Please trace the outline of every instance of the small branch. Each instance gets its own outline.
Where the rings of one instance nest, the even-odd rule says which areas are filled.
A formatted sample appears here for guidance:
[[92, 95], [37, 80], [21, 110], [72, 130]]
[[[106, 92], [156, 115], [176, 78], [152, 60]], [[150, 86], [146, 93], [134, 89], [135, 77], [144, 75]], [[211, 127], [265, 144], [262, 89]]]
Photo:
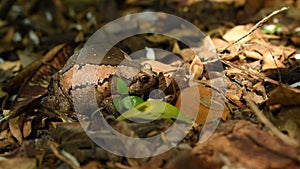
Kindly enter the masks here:
[[233, 68], [239, 69], [240, 70], [244, 73], [246, 73], [253, 77], [256, 77], [261, 79], [265, 82], [267, 82], [271, 83], [275, 85], [280, 85], [280, 82], [277, 81], [267, 77], [266, 76], [262, 74], [257, 72], [256, 74], [255, 72], [239, 67], [239, 66], [232, 63], [228, 61], [221, 60], [221, 62]]
[[233, 45], [237, 43], [254, 32], [256, 30], [262, 26], [263, 26], [263, 24], [267, 22], [270, 18], [276, 15], [281, 12], [288, 10], [288, 7], [284, 7], [280, 9], [272, 12], [272, 13], [265, 17], [257, 23], [243, 36], [237, 40], [231, 43], [226, 47], [222, 50], [222, 51], [226, 50]]
[[284, 134], [280, 131], [278, 130], [276, 126], [273, 125], [259, 109], [255, 103], [253, 101], [248, 95], [247, 91], [244, 89], [243, 88], [243, 92], [245, 96], [244, 98], [246, 102], [247, 102], [250, 107], [250, 108], [262, 123], [275, 135], [283, 141], [288, 144], [292, 146], [297, 147], [299, 146], [299, 144], [295, 139], [291, 138]]

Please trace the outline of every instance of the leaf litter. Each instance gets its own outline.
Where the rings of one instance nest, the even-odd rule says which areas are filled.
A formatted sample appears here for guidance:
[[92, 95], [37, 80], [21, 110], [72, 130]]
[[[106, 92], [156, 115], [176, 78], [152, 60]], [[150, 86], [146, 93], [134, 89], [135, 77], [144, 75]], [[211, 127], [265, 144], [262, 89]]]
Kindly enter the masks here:
[[[290, 86], [300, 81], [298, 53], [299, 53], [299, 17], [297, 13], [300, 1], [293, 4], [286, 2], [291, 8], [274, 9], [274, 1], [231, 1], [227, 0], [215, 1], [189, 1], [183, 2], [168, 0], [157, 4], [146, 1], [129, 0], [124, 2], [116, 1], [82, 1], [80, 5], [72, 1], [50, 1], [46, 3], [34, 1], [25, 6], [23, 1], [12, 2], [12, 7], [4, 1], [0, 4], [10, 12], [4, 14], [0, 26], [0, 56], [4, 61], [1, 65], [1, 103], [2, 110], [0, 139], [1, 155], [0, 168], [116, 168], [222, 168], [298, 168], [300, 159], [299, 152], [300, 133], [299, 96], [298, 88]], [[80, 44], [73, 42], [84, 41], [103, 24], [126, 13], [144, 11], [147, 7], [156, 10], [161, 9], [187, 19], [209, 34], [223, 63], [227, 89], [224, 91], [213, 88], [212, 81], [218, 80], [219, 74], [218, 70], [213, 71], [214, 76], [209, 76], [205, 60], [210, 57], [210, 53], [202, 48], [187, 48], [175, 39], [159, 35], [138, 35], [121, 42], [116, 46], [122, 49], [125, 55], [147, 48], [149, 57], [157, 60], [148, 61], [156, 72], [163, 72], [166, 80], [165, 91], [168, 95], [166, 112], [162, 114], [147, 114], [147, 117], [130, 109], [116, 119], [108, 116], [106, 120], [119, 132], [132, 137], [147, 137], [158, 135], [172, 125], [172, 119], [178, 116], [185, 122], [195, 121], [191, 129], [180, 143], [168, 152], [145, 159], [122, 158], [106, 151], [92, 142], [72, 115], [44, 111], [40, 104], [40, 99], [47, 94], [47, 88], [52, 74], [61, 69], [69, 58]], [[215, 108], [222, 112], [221, 121], [218, 128], [205, 144], [198, 142], [200, 132], [210, 113], [211, 104], [217, 105], [223, 103], [227, 106], [223, 109]], [[165, 64], [169, 54], [152, 50], [158, 47], [173, 52], [182, 59], [184, 63], [172, 60]], [[174, 82], [172, 78], [177, 76], [185, 80], [184, 72], [189, 72], [199, 84], [194, 87], [184, 80]], [[154, 121], [148, 124], [135, 124], [122, 119], [128, 116], [132, 118], [142, 118]], [[117, 138], [101, 133], [94, 137], [101, 137], [122, 147], [124, 143]], [[91, 122], [84, 126], [96, 132], [100, 127]], [[11, 20], [17, 19], [15, 10], [19, 10], [22, 21], [14, 25]], [[181, 99], [188, 100], [190, 106], [181, 111]], [[189, 31], [183, 32], [171, 30], [181, 36], [193, 36]], [[200, 97], [194, 98], [189, 91], [199, 91]], [[177, 85], [186, 87], [182, 92], [177, 92]], [[186, 70], [178, 70], [178, 65], [186, 65]], [[137, 106], [147, 105], [152, 101], [140, 102]], [[146, 151], [151, 151], [149, 147], [134, 147]], [[96, 113], [91, 121], [96, 120], [101, 115]], [[219, 96], [212, 96], [212, 90], [216, 90]], [[49, 5], [54, 10], [44, 11]], [[273, 14], [261, 16], [267, 11]], [[209, 18], [202, 22], [199, 18]], [[45, 55], [36, 60], [41, 53]], [[151, 109], [158, 109], [157, 104]], [[56, 46], [61, 43], [68, 44]], [[163, 134], [159, 139], [164, 139]], [[97, 2], [99, 9], [95, 7]]]

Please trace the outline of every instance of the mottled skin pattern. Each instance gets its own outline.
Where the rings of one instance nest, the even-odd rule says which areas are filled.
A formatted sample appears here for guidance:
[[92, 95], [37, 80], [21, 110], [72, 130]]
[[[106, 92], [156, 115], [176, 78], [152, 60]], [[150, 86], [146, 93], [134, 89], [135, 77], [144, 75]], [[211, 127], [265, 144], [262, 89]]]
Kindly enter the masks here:
[[148, 98], [148, 95], [150, 91], [159, 87], [160, 80], [163, 73], [158, 74], [152, 71], [151, 66], [146, 65], [140, 70], [136, 70], [135, 68], [127, 67], [119, 67], [123, 69], [117, 73], [117, 67], [108, 65], [95, 65], [87, 64], [82, 66], [75, 65], [68, 70], [64, 72], [59, 72], [54, 75], [49, 86], [49, 94], [42, 101], [42, 105], [48, 109], [65, 113], [72, 112], [74, 109], [72, 94], [74, 97], [74, 93], [80, 93], [80, 95], [77, 95], [81, 101], [83, 105], [89, 106], [91, 98], [96, 97], [98, 105], [101, 105], [103, 101], [107, 98], [111, 97], [111, 86], [113, 77], [118, 75], [122, 77], [131, 72], [135, 72], [131, 78], [126, 77], [130, 83], [128, 89], [130, 95], [135, 95], [143, 97], [144, 99]]

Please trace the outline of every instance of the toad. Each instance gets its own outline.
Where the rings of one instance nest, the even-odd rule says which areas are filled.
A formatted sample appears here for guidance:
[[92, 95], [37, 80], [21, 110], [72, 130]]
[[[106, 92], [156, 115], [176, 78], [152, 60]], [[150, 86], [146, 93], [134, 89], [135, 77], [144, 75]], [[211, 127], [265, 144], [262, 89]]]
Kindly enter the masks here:
[[63, 113], [68, 113], [74, 111], [74, 106], [79, 103], [81, 106], [81, 110], [91, 113], [91, 112], [96, 110], [89, 110], [95, 99], [97, 103], [101, 108], [103, 101], [107, 98], [111, 98], [112, 91], [116, 91], [116, 85], [112, 85], [117, 76], [127, 82], [128, 90], [128, 94], [139, 96], [146, 100], [149, 94], [153, 89], [164, 88], [165, 84], [163, 74], [154, 72], [148, 63], [140, 68], [133, 66], [117, 65], [119, 66], [107, 65], [99, 65], [86, 63], [82, 65], [75, 64], [67, 69], [63, 69], [55, 74], [52, 78], [48, 90], [48, 96], [42, 99], [42, 104], [45, 108]]

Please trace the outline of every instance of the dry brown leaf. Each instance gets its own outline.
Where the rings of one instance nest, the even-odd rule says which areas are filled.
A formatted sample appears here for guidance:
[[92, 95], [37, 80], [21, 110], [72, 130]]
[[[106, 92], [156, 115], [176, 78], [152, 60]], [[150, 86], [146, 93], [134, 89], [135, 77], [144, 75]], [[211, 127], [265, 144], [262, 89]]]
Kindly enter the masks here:
[[[239, 25], [237, 26], [236, 26], [230, 30], [225, 33], [225, 35], [223, 35], [223, 39], [224, 39], [229, 42], [231, 42], [235, 41], [239, 39], [248, 33], [249, 29], [247, 25]], [[243, 43], [248, 41], [253, 38], [252, 37], [251, 35], [250, 35], [246, 37], [239, 42]]]
[[196, 54], [196, 58], [195, 56], [189, 68], [189, 71], [193, 79], [201, 79], [203, 75], [204, 67], [204, 66], [199, 57]]
[[0, 134], [0, 140], [4, 140], [4, 139], [8, 138], [8, 129], [1, 131]]
[[[13, 136], [12, 135], [10, 131], [9, 133], [9, 129], [7, 129], [0, 132], [0, 149], [4, 151], [5, 150], [10, 150], [18, 146], [18, 143], [16, 143], [16, 139], [11, 137]], [[5, 155], [10, 156], [12, 152], [6, 152], [6, 154], [4, 155], [3, 154], [0, 156], [5, 156]]]
[[144, 65], [145, 64], [150, 64], [152, 68], [153, 71], [158, 72], [172, 72], [178, 69], [176, 68], [178, 67], [167, 65], [169, 64], [165, 64], [161, 62], [153, 60], [147, 60], [145, 61], [144, 61], [140, 64]]
[[33, 117], [26, 119], [26, 120], [23, 124], [23, 133], [22, 131], [23, 134], [24, 139], [25, 138], [29, 136], [32, 130], [32, 121], [34, 117]]
[[[240, 101], [243, 99], [241, 99], [243, 95], [241, 88], [236, 84], [232, 82], [228, 79], [227, 80], [227, 84], [228, 86], [226, 92], [226, 97], [236, 105], [240, 107], [244, 107], [244, 104]], [[238, 71], [239, 71], [239, 69], [235, 69]]]
[[100, 162], [96, 161], [91, 161], [89, 162], [80, 168], [85, 169], [103, 169], [104, 168], [102, 164]]
[[263, 57], [261, 56], [262, 55], [255, 51], [244, 51], [244, 53], [247, 58], [251, 58], [259, 60], [262, 60]]
[[300, 37], [298, 36], [293, 36], [290, 38], [293, 43], [297, 46], [300, 46]]
[[256, 92], [252, 92], [247, 95], [258, 105], [260, 105], [266, 101], [267, 100], [262, 97], [264, 96], [261, 96], [255, 93]]
[[286, 68], [286, 66], [271, 53], [267, 51], [263, 54], [263, 63], [262, 70], [275, 69], [282, 68]]
[[218, 38], [212, 38], [212, 41], [216, 48], [217, 49], [222, 49], [229, 45], [229, 43], [222, 39]]
[[300, 90], [295, 88], [290, 87], [285, 85], [280, 85], [277, 87], [269, 93], [269, 98], [267, 102], [269, 106], [270, 105], [280, 104], [284, 106], [293, 106], [300, 105]]
[[256, 125], [248, 121], [242, 120], [236, 121], [229, 121], [222, 126], [204, 143], [199, 144], [194, 147], [192, 151], [200, 160], [204, 160], [207, 166], [211, 166], [217, 163], [222, 163], [222, 166], [234, 167], [238, 166], [241, 168], [258, 168], [262, 169], [279, 168], [299, 168], [299, 149], [286, 144], [281, 140], [271, 135], [267, 131], [261, 130], [261, 125]]
[[282, 49], [282, 54], [284, 59], [288, 59], [290, 57], [294, 54], [296, 53], [296, 49], [294, 48], [289, 47], [285, 47], [281, 46], [280, 49]]
[[[214, 104], [221, 104], [217, 99], [213, 99], [212, 96], [212, 92], [210, 88], [200, 85], [198, 86], [194, 86], [184, 89], [180, 94], [175, 106], [183, 113], [189, 117], [190, 118], [195, 118], [195, 123], [199, 124], [203, 124], [206, 122], [209, 112], [214, 112], [212, 111], [217, 110], [215, 111], [222, 110], [216, 107], [211, 107], [211, 102], [214, 102]], [[224, 107], [222, 116], [222, 120], [226, 120], [229, 114], [229, 110], [225, 107]], [[181, 103], [183, 99], [185, 103], [189, 103], [182, 106]], [[193, 93], [198, 90], [199, 94], [199, 95]], [[221, 109], [221, 105], [220, 106]]]
[[172, 52], [175, 54], [180, 54], [181, 50], [177, 41], [175, 41], [173, 47]]
[[[51, 69], [55, 68], [58, 70], [62, 68], [67, 60], [73, 52], [73, 46], [62, 44], [64, 45], [59, 45], [55, 47], [51, 50], [42, 58], [34, 62], [27, 67], [3, 88], [11, 95], [15, 94], [18, 90], [17, 96], [8, 108], [11, 112], [7, 115], [12, 118], [17, 116], [20, 111], [35, 100], [47, 93], [47, 89], [51, 75], [55, 72]], [[53, 67], [51, 67], [45, 63], [50, 63]]]
[[28, 158], [16, 157], [16, 158], [1, 160], [0, 164], [0, 168], [3, 169], [37, 169], [37, 162], [35, 158]]
[[[230, 53], [226, 53], [226, 52], [221, 55], [221, 58], [224, 60], [231, 60], [237, 57], [239, 53], [239, 46], [237, 45], [231, 45], [228, 49], [229, 52], [230, 50]], [[221, 39], [217, 38], [213, 38], [212, 40], [217, 50], [221, 50], [228, 46], [229, 44], [229, 43]]]
[[188, 62], [192, 61], [196, 54], [195, 51], [196, 50], [191, 48], [187, 48], [182, 50], [181, 50], [180, 54], [182, 58], [184, 61], [185, 62], [190, 63]]
[[281, 131], [288, 135], [288, 136], [297, 140], [300, 142], [300, 106], [285, 106], [287, 107], [282, 107], [279, 112], [276, 109], [277, 114], [276, 116], [269, 112], [265, 112], [271, 115], [271, 117], [269, 117], [273, 124]]
[[13, 27], [10, 27], [4, 36], [4, 38], [3, 36], [0, 40], [0, 43], [6, 44], [10, 44], [12, 41], [15, 31]]
[[35, 53], [31, 50], [33, 49], [27, 49], [23, 50], [18, 50], [17, 53], [18, 56], [20, 61], [21, 61], [22, 67], [24, 68], [31, 64], [33, 62], [37, 60], [37, 59], [42, 57], [43, 56], [39, 53]]
[[0, 63], [0, 69], [7, 70], [13, 68], [12, 71], [15, 72], [19, 71], [21, 67], [21, 63], [18, 59], [18, 61], [6, 61], [2, 63]]
[[11, 119], [9, 119], [9, 125], [10, 131], [15, 138], [17, 139], [19, 144], [21, 144], [23, 141], [22, 127], [23, 119], [21, 116], [16, 117]]

